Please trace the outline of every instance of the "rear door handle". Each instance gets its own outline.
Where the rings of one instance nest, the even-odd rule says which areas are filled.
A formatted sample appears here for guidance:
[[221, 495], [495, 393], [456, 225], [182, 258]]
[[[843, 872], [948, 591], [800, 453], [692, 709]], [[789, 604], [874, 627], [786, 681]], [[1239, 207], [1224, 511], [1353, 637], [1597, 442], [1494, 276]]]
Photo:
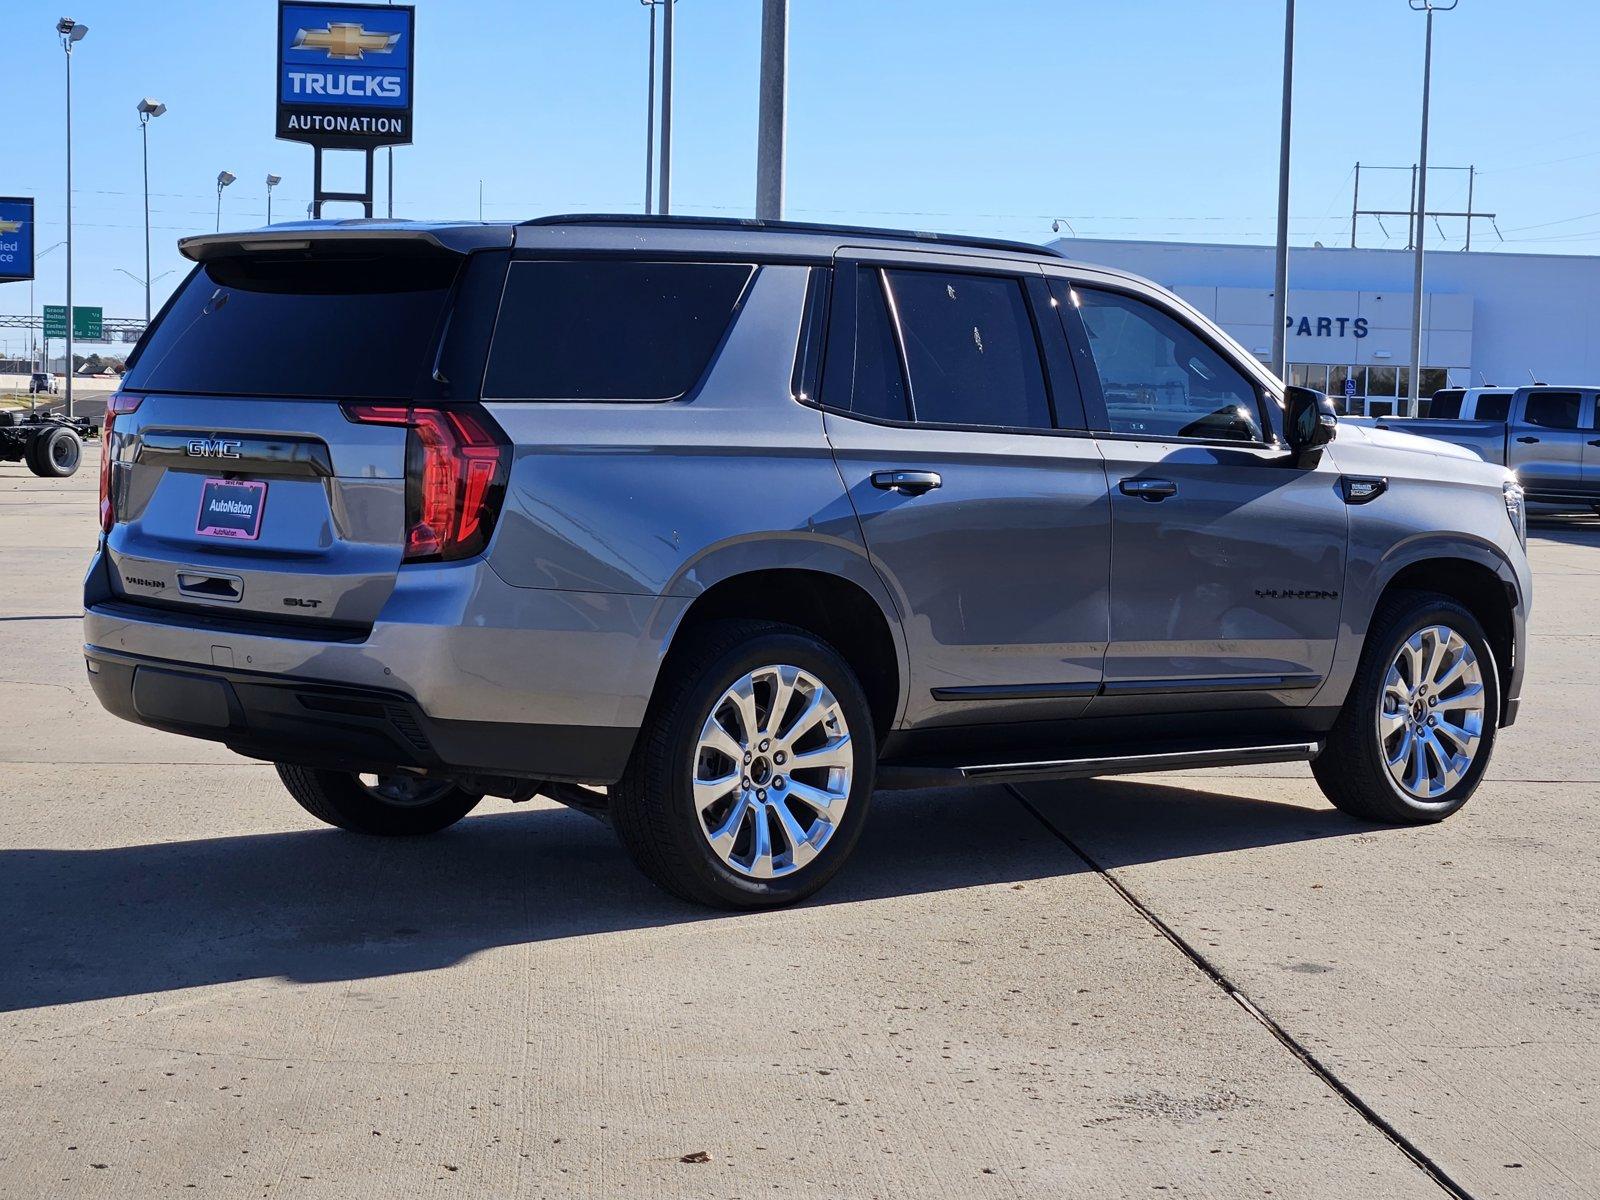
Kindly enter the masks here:
[[941, 486], [942, 478], [939, 473], [930, 471], [900, 470], [886, 470], [874, 472], [871, 477], [872, 486], [884, 490], [894, 491], [909, 495], [919, 495]]
[[1592, 447], [1600, 447], [1600, 439], [1590, 439], [1586, 444]]
[[1540, 442], [1540, 438], [1532, 436], [1520, 436], [1516, 438], [1517, 442], [1525, 444], [1531, 444]]
[[1119, 488], [1123, 494], [1138, 497], [1149, 502], [1158, 502], [1176, 494], [1178, 489], [1175, 483], [1169, 480], [1150, 478], [1128, 478], [1120, 481]]

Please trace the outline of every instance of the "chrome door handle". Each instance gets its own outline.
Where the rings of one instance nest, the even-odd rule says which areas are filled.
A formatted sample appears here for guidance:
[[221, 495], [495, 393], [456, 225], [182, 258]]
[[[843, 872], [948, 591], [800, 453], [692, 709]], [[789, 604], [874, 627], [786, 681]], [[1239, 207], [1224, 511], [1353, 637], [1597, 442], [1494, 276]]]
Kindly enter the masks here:
[[898, 492], [909, 495], [919, 495], [941, 486], [942, 479], [939, 473], [930, 471], [896, 470], [875, 471], [871, 477], [871, 483], [876, 488]]
[[1531, 436], [1520, 436], [1516, 438], [1517, 443], [1530, 444], [1537, 443], [1541, 440], [1537, 437]]
[[1150, 478], [1128, 478], [1120, 481], [1119, 488], [1123, 494], [1140, 498], [1148, 502], [1157, 502], [1177, 494], [1177, 485], [1170, 480]]

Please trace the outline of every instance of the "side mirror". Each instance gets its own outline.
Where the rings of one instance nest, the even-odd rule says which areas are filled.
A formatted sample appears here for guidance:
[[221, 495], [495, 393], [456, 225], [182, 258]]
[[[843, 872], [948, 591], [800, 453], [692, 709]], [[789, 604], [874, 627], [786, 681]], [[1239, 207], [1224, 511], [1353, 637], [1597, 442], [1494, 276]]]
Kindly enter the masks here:
[[1332, 400], [1323, 393], [1304, 387], [1290, 386], [1285, 390], [1285, 432], [1290, 448], [1297, 453], [1302, 453], [1324, 446], [1335, 438], [1337, 430], [1337, 414]]

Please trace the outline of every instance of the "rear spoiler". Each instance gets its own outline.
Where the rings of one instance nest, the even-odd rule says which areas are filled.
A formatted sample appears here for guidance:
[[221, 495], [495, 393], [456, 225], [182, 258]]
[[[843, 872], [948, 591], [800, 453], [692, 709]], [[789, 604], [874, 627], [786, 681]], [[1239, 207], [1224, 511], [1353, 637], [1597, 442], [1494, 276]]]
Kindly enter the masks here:
[[315, 245], [348, 246], [353, 243], [374, 242], [422, 244], [453, 253], [467, 254], [475, 250], [512, 247], [515, 227], [510, 223], [458, 225], [382, 220], [357, 219], [342, 221], [313, 221], [279, 224], [258, 230], [193, 236], [180, 239], [177, 246], [184, 256], [196, 262], [248, 254], [308, 250]]

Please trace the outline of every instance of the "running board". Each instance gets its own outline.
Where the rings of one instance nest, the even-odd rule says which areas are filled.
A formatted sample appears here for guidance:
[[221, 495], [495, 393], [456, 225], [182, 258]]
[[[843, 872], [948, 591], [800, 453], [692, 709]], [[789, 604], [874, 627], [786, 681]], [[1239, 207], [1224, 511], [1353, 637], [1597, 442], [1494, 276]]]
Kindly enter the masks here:
[[1197, 749], [1130, 755], [1107, 755], [1026, 762], [953, 765], [911, 764], [886, 764], [879, 768], [878, 785], [883, 791], [1014, 782], [1076, 779], [1103, 776], [1229, 766], [1308, 761], [1322, 751], [1321, 741]]

